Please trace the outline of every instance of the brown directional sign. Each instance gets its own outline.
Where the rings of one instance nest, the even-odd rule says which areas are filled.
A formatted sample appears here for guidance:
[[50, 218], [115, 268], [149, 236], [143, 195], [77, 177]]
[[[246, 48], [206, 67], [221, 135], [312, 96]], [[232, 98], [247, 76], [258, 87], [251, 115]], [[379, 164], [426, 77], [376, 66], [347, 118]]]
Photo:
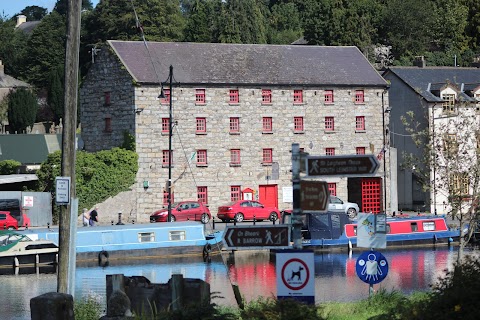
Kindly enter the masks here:
[[312, 181], [302, 180], [300, 183], [300, 208], [305, 211], [322, 211], [326, 212], [328, 204], [328, 186], [326, 181]]
[[257, 226], [229, 226], [225, 229], [223, 241], [229, 249], [250, 248], [270, 248], [289, 247], [290, 240], [289, 237], [289, 227], [285, 225], [261, 225]]
[[340, 176], [370, 176], [376, 173], [379, 167], [379, 163], [377, 159], [374, 155], [346, 155], [344, 156], [311, 156], [307, 157], [307, 174], [309, 177], [316, 176], [333, 176], [331, 175]]

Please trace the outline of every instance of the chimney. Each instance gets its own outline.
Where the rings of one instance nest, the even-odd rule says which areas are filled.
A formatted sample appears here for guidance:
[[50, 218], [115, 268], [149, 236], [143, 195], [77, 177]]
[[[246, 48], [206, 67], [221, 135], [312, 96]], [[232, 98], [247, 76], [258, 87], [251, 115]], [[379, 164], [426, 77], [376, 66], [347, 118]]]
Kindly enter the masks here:
[[2, 60], [0, 60], [0, 76], [4, 76], [5, 75], [4, 70], [4, 66], [2, 62]]
[[413, 65], [418, 67], [421, 68], [425, 68], [426, 66], [426, 62], [424, 56], [416, 56], [414, 61], [413, 64]]
[[17, 18], [16, 28], [21, 25], [21, 24], [26, 22], [27, 17], [24, 15], [18, 15]]
[[473, 58], [472, 67], [480, 68], [480, 56], [475, 57]]

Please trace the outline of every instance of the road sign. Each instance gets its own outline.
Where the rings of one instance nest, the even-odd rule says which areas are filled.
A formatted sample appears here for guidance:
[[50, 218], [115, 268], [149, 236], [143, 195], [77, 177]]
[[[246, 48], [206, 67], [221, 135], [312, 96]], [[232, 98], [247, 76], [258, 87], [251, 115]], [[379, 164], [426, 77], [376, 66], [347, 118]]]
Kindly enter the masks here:
[[302, 180], [300, 183], [300, 196], [301, 200], [300, 205], [301, 209], [305, 211], [319, 211], [326, 212], [328, 205], [328, 195], [329, 197], [328, 189], [328, 185], [326, 181], [314, 181]]
[[71, 178], [69, 177], [56, 177], [55, 181], [56, 189], [56, 196], [55, 200], [57, 205], [68, 205], [70, 202], [70, 188]]
[[298, 250], [286, 250], [276, 253], [277, 294], [277, 299], [293, 299], [312, 304], [315, 304], [315, 286], [314, 253], [310, 251]]
[[344, 156], [311, 156], [307, 157], [306, 169], [308, 177], [317, 176], [350, 176], [348, 177], [357, 176], [370, 176], [376, 173], [379, 167], [378, 159], [373, 155], [348, 155]]
[[224, 242], [229, 249], [233, 249], [244, 248], [242, 249], [251, 248], [258, 249], [259, 247], [264, 248], [274, 248], [278, 249], [282, 247], [288, 248], [290, 243], [289, 234], [289, 227], [284, 225], [271, 225], [269, 226], [263, 225], [257, 226], [227, 226], [227, 227], [224, 233]]
[[388, 272], [388, 263], [385, 257], [379, 252], [371, 250], [362, 253], [357, 260], [356, 265], [356, 272], [358, 277], [364, 282], [371, 285], [376, 284], [382, 281], [387, 276]]

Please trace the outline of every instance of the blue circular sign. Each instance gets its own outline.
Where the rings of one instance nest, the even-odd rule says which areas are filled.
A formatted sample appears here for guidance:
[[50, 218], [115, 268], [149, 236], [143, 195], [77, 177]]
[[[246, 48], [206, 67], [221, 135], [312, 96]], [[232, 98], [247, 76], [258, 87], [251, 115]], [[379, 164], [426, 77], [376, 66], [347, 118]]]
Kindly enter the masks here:
[[385, 257], [379, 252], [373, 250], [364, 252], [358, 257], [356, 264], [356, 272], [358, 277], [364, 282], [370, 284], [375, 284], [379, 283], [387, 276], [388, 272], [388, 263]]

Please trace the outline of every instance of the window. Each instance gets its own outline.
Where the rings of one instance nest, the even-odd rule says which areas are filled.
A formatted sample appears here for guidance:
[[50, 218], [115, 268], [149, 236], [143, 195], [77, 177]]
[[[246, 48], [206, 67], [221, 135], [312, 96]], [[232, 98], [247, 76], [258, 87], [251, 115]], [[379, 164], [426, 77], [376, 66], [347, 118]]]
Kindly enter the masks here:
[[445, 157], [452, 159], [457, 157], [459, 146], [455, 134], [451, 134], [445, 133], [443, 138], [444, 146]]
[[160, 98], [160, 103], [163, 104], [169, 104], [170, 100], [170, 89], [163, 89], [164, 98]]
[[411, 231], [414, 232], [418, 231], [418, 227], [417, 222], [412, 222], [411, 225]]
[[[163, 204], [166, 206], [168, 206], [168, 190], [164, 190], [163, 193]], [[174, 192], [172, 192], [171, 195], [171, 202], [173, 206], [174, 200]]]
[[112, 118], [109, 117], [105, 118], [105, 126], [104, 131], [107, 132], [112, 132], [111, 119]]
[[171, 230], [173, 231], [169, 231], [169, 240], [172, 241], [182, 241], [186, 239], [186, 232], [182, 230]]
[[104, 92], [104, 105], [106, 106], [110, 106], [111, 104], [111, 92]]
[[162, 133], [169, 133], [169, 118], [162, 118]]
[[[162, 166], [168, 166], [169, 164], [169, 154], [173, 155], [173, 150], [170, 154], [169, 150], [163, 150], [162, 153]], [[172, 159], [172, 165], [173, 163], [173, 157]]]
[[237, 89], [233, 90], [230, 90], [229, 97], [229, 103], [232, 104], [238, 104], [239, 102], [239, 90], [235, 90]]
[[356, 119], [356, 131], [365, 131], [365, 117], [363, 116], [357, 116]]
[[335, 196], [336, 196], [336, 183], [328, 183], [328, 188], [330, 195]]
[[240, 149], [231, 149], [231, 155], [230, 164], [233, 166], [239, 166], [241, 162], [240, 153]]
[[271, 117], [263, 117], [262, 122], [262, 128], [263, 132], [272, 132], [273, 123], [272, 125], [272, 123], [273, 121]]
[[325, 131], [334, 131], [334, 117], [325, 117]]
[[196, 94], [195, 96], [196, 100], [196, 104], [205, 104], [206, 102], [205, 89], [196, 89]]
[[153, 232], [140, 232], [142, 233], [138, 233], [138, 242], [154, 242], [155, 240], [155, 233]]
[[206, 118], [196, 118], [196, 133], [206, 133]]
[[241, 195], [240, 186], [231, 186], [231, 202], [241, 200]]
[[325, 104], [330, 104], [334, 103], [334, 95], [333, 90], [326, 90], [324, 93], [324, 100]]
[[272, 163], [272, 159], [273, 149], [269, 148], [265, 149], [263, 149], [262, 156], [262, 163], [268, 163], [268, 164]]
[[297, 132], [303, 132], [304, 130], [304, 126], [303, 117], [294, 117], [294, 131]]
[[208, 191], [206, 186], [200, 186], [198, 187], [197, 188], [197, 197], [198, 201], [204, 203], [204, 204], [208, 204]]
[[448, 113], [454, 113], [455, 111], [455, 94], [443, 94], [442, 97], [444, 101], [443, 104], [443, 112]]
[[334, 156], [335, 154], [335, 148], [326, 148], [325, 150], [325, 154], [328, 156]]
[[355, 103], [358, 104], [363, 104], [364, 102], [364, 91], [362, 90], [356, 90], [355, 93]]
[[230, 133], [238, 133], [240, 131], [239, 124], [239, 118], [237, 117], [230, 117]]
[[468, 197], [469, 193], [469, 180], [468, 173], [464, 172], [462, 173], [452, 173], [450, 176], [449, 182], [450, 196], [454, 197], [457, 196], [464, 197]]
[[423, 230], [426, 231], [434, 231], [435, 229], [435, 222], [431, 221], [426, 221], [428, 222], [423, 222]]
[[359, 155], [364, 155], [366, 150], [366, 148], [364, 147], [356, 147], [356, 154]]
[[272, 103], [272, 94], [270, 89], [263, 89], [262, 92], [262, 103], [264, 104], [268, 104]]
[[207, 150], [197, 150], [197, 165], [207, 165]]
[[303, 103], [303, 90], [294, 90], [293, 103], [295, 104], [299, 104]]

